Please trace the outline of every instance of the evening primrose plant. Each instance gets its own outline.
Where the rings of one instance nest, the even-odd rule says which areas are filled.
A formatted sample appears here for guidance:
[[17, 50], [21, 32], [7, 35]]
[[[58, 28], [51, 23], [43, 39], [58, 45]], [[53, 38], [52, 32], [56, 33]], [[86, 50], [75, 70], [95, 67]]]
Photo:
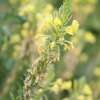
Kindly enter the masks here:
[[[40, 98], [44, 98], [45, 92], [48, 91], [55, 93], [56, 95], [60, 93], [61, 92], [66, 91], [71, 92], [72, 90], [72, 81], [70, 80], [56, 79], [58, 80], [53, 81], [55, 76], [55, 64], [56, 64], [62, 60], [63, 60], [63, 56], [67, 53], [65, 52], [69, 50], [72, 48], [73, 48], [73, 43], [76, 42], [74, 39], [78, 40], [78, 43], [75, 45], [79, 45], [79, 43], [82, 47], [82, 43], [80, 43], [80, 39], [82, 42], [86, 40], [87, 42], [88, 40], [85, 35], [85, 34], [82, 33], [82, 36], [80, 33], [82, 32], [78, 32], [79, 24], [76, 19], [71, 22], [71, 0], [66, 0], [63, 4], [59, 9], [58, 12], [56, 9], [54, 12], [54, 9], [52, 5], [50, 4], [46, 4], [44, 3], [43, 7], [40, 8], [42, 9], [36, 9], [36, 4], [38, 4], [38, 1], [31, 1], [21, 2], [21, 7], [19, 7], [18, 11], [18, 15], [25, 18], [26, 21], [23, 23], [20, 32], [20, 34], [22, 38], [22, 41], [29, 38], [28, 42], [31, 38], [34, 43], [35, 51], [36, 55], [37, 53], [37, 58], [36, 58], [31, 62], [33, 63], [31, 67], [27, 70], [27, 73], [25, 77], [23, 93], [24, 97], [25, 100], [39, 100]], [[14, 35], [11, 40], [12, 41], [18, 42], [19, 38], [20, 38], [19, 35]], [[41, 0], [42, 3], [43, 0]], [[78, 92], [77, 89], [76, 92]], [[84, 39], [83, 37], [84, 35]]]
[[[96, 40], [97, 34], [96, 29], [92, 29], [91, 27], [87, 27], [83, 28], [84, 24], [86, 24], [85, 19], [89, 14], [93, 12], [96, 0], [72, 0], [56, 0], [8, 0], [7, 2], [2, 0], [3, 5], [0, 7], [5, 11], [4, 14], [0, 14], [1, 23], [0, 28], [0, 67], [0, 100], [99, 100], [100, 96], [99, 97], [100, 91], [99, 84], [100, 84], [99, 80], [100, 74], [100, 63], [99, 65], [100, 54], [96, 44], [99, 40], [99, 36]], [[78, 21], [80, 22], [80, 29]], [[75, 4], [72, 6], [73, 2]], [[7, 6], [3, 8], [2, 6]], [[58, 8], [59, 5], [59, 10]], [[73, 6], [73, 11], [72, 10]], [[90, 23], [93, 24], [95, 23]]]
[[[65, 0], [63, 4], [59, 9], [59, 11], [52, 12], [52, 7], [50, 6], [43, 9], [44, 10], [36, 14], [37, 21], [37, 25], [39, 25], [36, 30], [35, 32], [34, 41], [35, 39], [34, 43], [36, 47], [36, 49], [38, 56], [36, 60], [34, 61], [33, 62], [32, 67], [27, 70], [26, 79], [25, 77], [24, 86], [24, 99], [27, 100], [37, 100], [43, 97], [43, 94], [46, 88], [47, 90], [49, 86], [52, 82], [54, 76], [51, 77], [53, 78], [50, 78], [53, 73], [53, 71], [50, 75], [49, 74], [50, 72], [50, 68], [53, 68], [57, 62], [58, 62], [62, 59], [64, 54], [69, 48], [73, 47], [73, 43], [71, 42], [71, 38], [73, 34], [77, 33], [79, 26], [79, 24], [75, 19], [72, 23], [72, 25], [68, 25], [69, 20], [70, 22], [71, 12], [71, 0]], [[70, 88], [69, 83], [64, 82], [64, 84], [62, 87], [62, 89], [67, 88], [65, 87]], [[45, 12], [47, 8], [48, 9], [50, 10], [48, 12]], [[40, 91], [41, 89], [41, 92], [36, 92], [39, 91]], [[49, 76], [48, 78], [48, 74]], [[50, 14], [49, 12], [50, 11]], [[46, 15], [48, 16], [45, 16]]]
[[[80, 95], [80, 94], [78, 90], [76, 88], [75, 93], [74, 93], [72, 89], [73, 85], [72, 86], [73, 82], [70, 80], [66, 80], [60, 79], [54, 80], [55, 76], [55, 65], [61, 61], [66, 53], [66, 51], [70, 51], [70, 49], [72, 49], [74, 44], [79, 46], [79, 49], [83, 50], [82, 49], [86, 41], [87, 42], [95, 41], [95, 38], [93, 38], [92, 34], [89, 40], [87, 36], [93, 33], [86, 32], [82, 32], [78, 30], [79, 28], [79, 24], [77, 20], [73, 20], [71, 23], [71, 0], [66, 0], [63, 4], [59, 9], [59, 11], [55, 10], [51, 4], [44, 4], [42, 8], [41, 6], [41, 9], [36, 9], [36, 4], [38, 4], [38, 1], [28, 1], [24, 3], [22, 2], [21, 6], [18, 10], [18, 15], [25, 18], [26, 21], [23, 23], [20, 32], [20, 34], [23, 40], [28, 39], [33, 41], [34, 42], [34, 46], [35, 52], [37, 56], [35, 59], [32, 59], [32, 66], [27, 69], [27, 72], [25, 76], [23, 91], [23, 95], [25, 100], [38, 100], [45, 97], [46, 98], [48, 97], [45, 95], [47, 91], [55, 93], [55, 95], [60, 95], [58, 94], [64, 91], [68, 91], [68, 94], [69, 92], [72, 98], [73, 96], [72, 94], [74, 94], [79, 93], [79, 95], [75, 96], [74, 97], [75, 98], [84, 98], [84, 95]], [[14, 40], [18, 42], [18, 35], [15, 35], [15, 37], [12, 37], [12, 41]], [[87, 87], [86, 85], [86, 88], [83, 90], [86, 91]], [[40, 0], [42, 1], [44, 0]], [[24, 6], [24, 10], [23, 8]]]

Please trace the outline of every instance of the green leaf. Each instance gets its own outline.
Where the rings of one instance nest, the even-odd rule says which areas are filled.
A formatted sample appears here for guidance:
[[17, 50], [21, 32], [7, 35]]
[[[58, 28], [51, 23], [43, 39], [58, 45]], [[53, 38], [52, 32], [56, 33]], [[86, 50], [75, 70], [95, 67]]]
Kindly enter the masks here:
[[59, 14], [61, 18], [63, 21], [63, 23], [66, 23], [70, 17], [72, 12], [72, 0], [65, 0], [63, 4], [59, 9]]
[[48, 73], [47, 77], [48, 83], [52, 81], [53, 80], [55, 76], [54, 67], [53, 65], [49, 65], [48, 69]]

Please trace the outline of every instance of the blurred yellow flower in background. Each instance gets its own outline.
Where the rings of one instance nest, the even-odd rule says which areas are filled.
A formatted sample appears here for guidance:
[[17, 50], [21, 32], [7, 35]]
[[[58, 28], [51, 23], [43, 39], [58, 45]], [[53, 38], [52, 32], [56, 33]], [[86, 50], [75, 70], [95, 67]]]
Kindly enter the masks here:
[[29, 4], [25, 5], [20, 8], [19, 9], [19, 14], [20, 16], [24, 16], [30, 13], [33, 13], [34, 11], [34, 5], [32, 4]]
[[70, 81], [64, 81], [61, 87], [63, 91], [64, 90], [71, 90], [72, 86], [72, 82]]
[[70, 81], [65, 81], [59, 78], [59, 79], [56, 80], [51, 88], [51, 92], [52, 91], [57, 94], [58, 93], [64, 90], [71, 90], [72, 86], [72, 82]]
[[58, 94], [60, 91], [60, 87], [57, 85], [53, 85], [55, 86], [51, 87], [51, 91], [52, 91], [56, 94]]
[[95, 43], [96, 41], [96, 39], [94, 35], [90, 32], [86, 32], [85, 34], [84, 32], [84, 37], [85, 41], [91, 43]]
[[89, 85], [86, 84], [83, 89], [83, 93], [86, 95], [92, 95], [92, 91]]
[[79, 95], [77, 98], [77, 100], [85, 100], [85, 99], [84, 95]]
[[44, 10], [43, 11], [44, 15], [47, 16], [53, 11], [53, 6], [51, 4], [47, 4]]
[[96, 67], [94, 71], [94, 75], [98, 77], [100, 77], [100, 67]]

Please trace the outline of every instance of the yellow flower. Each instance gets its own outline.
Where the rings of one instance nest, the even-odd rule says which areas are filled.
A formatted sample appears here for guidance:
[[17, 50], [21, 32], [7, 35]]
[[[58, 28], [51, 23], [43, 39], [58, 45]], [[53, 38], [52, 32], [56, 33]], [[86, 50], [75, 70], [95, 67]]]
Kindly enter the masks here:
[[36, 15], [38, 21], [37, 24], [38, 28], [37, 31], [38, 33], [42, 33], [43, 32], [44, 33], [50, 26], [51, 23], [52, 25], [53, 19], [53, 18], [51, 14], [47, 15], [49, 16], [44, 16], [43, 14], [39, 13]]
[[51, 4], [47, 4], [43, 12], [44, 15], [47, 16], [53, 11], [53, 6]]
[[36, 16], [37, 20], [42, 20], [43, 16], [41, 13], [37, 13]]
[[64, 81], [60, 78], [58, 79], [54, 82], [54, 83], [53, 87], [51, 89], [53, 92], [58, 93], [63, 90], [70, 90], [72, 86], [72, 82], [70, 81]]
[[60, 89], [60, 87], [59, 86], [55, 84], [52, 88], [51, 86], [51, 91], [52, 91], [57, 94], [59, 93]]
[[85, 100], [85, 97], [83, 95], [79, 95], [77, 98], [77, 100]]
[[62, 25], [62, 22], [59, 17], [56, 17], [54, 20], [54, 25], [58, 26]]
[[70, 81], [65, 81], [64, 83], [63, 81], [62, 87], [61, 85], [62, 90], [70, 90], [72, 86], [72, 82]]
[[85, 34], [84, 32], [84, 37], [85, 41], [91, 43], [95, 43], [96, 42], [96, 38], [93, 36], [91, 32], [86, 32]]
[[43, 91], [43, 89], [39, 89], [38, 92], [38, 93], [42, 93]]
[[65, 32], [71, 35], [72, 35], [78, 31], [79, 27], [79, 23], [75, 20], [73, 20], [72, 25], [68, 26], [65, 30]]
[[47, 4], [46, 6], [46, 10], [47, 12], [51, 12], [53, 10], [53, 6], [51, 4]]
[[55, 84], [60, 85], [62, 85], [63, 81], [60, 77], [58, 80], [57, 78], [57, 82], [56, 80]]
[[100, 67], [96, 67], [94, 71], [95, 76], [96, 76], [100, 77]]
[[88, 96], [84, 99], [89, 100], [93, 100], [93, 99], [92, 95]]
[[91, 95], [92, 93], [92, 91], [90, 87], [88, 87], [90, 86], [86, 84], [83, 89], [83, 93], [87, 95]]
[[23, 6], [19, 9], [20, 11], [19, 10], [19, 15], [21, 16], [28, 15], [26, 14], [30, 13], [34, 12], [34, 6], [32, 4], [28, 4], [24, 6]]
[[60, 78], [58, 79], [54, 82], [53, 88], [52, 86], [51, 91], [52, 91], [57, 94], [61, 91], [61, 85], [63, 84], [63, 80]]

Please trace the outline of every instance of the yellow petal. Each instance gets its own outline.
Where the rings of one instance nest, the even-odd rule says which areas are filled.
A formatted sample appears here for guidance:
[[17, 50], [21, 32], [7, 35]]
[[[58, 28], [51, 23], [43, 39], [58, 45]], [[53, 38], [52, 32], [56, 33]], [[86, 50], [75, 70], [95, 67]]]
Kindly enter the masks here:
[[72, 35], [78, 31], [79, 27], [79, 23], [75, 20], [73, 20], [72, 25], [68, 26], [65, 30], [65, 32], [71, 35]]
[[73, 33], [76, 33], [77, 32], [79, 28], [79, 24], [78, 21], [74, 20], [73, 19], [72, 25]]
[[54, 25], [58, 26], [62, 25], [62, 23], [60, 19], [61, 18], [56, 17], [54, 20]]
[[68, 26], [65, 30], [65, 32], [69, 34], [69, 35], [73, 35], [73, 30], [71, 26]]
[[87, 85], [85, 85], [83, 90], [84, 94], [89, 95], [93, 94], [92, 93], [91, 88], [90, 89], [89, 85], [85, 84]]

